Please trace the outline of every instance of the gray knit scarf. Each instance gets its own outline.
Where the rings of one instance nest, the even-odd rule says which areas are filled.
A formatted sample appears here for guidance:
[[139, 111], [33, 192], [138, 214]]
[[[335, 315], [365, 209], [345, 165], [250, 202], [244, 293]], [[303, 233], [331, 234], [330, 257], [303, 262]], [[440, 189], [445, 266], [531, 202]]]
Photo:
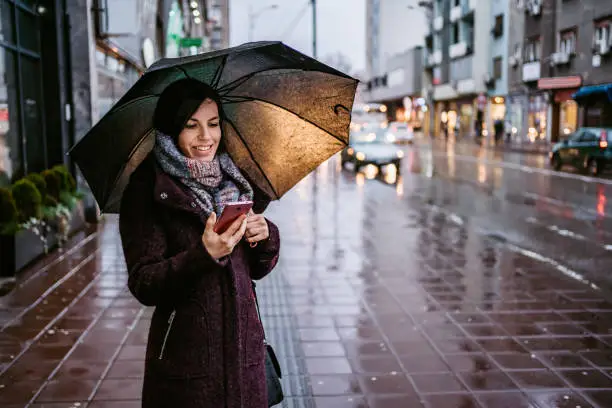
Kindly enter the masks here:
[[188, 158], [180, 152], [172, 137], [157, 131], [154, 153], [157, 161], [164, 172], [177, 178], [193, 192], [202, 211], [202, 219], [206, 220], [213, 210], [219, 217], [226, 203], [238, 201], [249, 201], [253, 199], [253, 189], [228, 154], [224, 152], [217, 154], [213, 160], [209, 162]]

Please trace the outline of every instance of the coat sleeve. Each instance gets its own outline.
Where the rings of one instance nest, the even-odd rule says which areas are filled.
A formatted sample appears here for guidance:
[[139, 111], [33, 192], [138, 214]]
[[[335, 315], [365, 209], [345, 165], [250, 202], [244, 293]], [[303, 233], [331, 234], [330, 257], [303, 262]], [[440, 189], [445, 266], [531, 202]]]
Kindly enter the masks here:
[[149, 306], [156, 306], [162, 304], [174, 304], [191, 284], [204, 274], [223, 268], [227, 260], [218, 262], [210, 256], [201, 242], [195, 243], [191, 248], [171, 256], [167, 254], [168, 248], [166, 235], [155, 213], [153, 198], [151, 193], [153, 186], [139, 180], [129, 184], [124, 193], [121, 205], [119, 226], [123, 249], [128, 271], [128, 286], [132, 294], [143, 304]]
[[271, 272], [276, 265], [278, 261], [280, 249], [280, 237], [278, 227], [273, 223], [267, 219], [266, 220], [269, 231], [269, 237], [266, 241], [259, 242], [257, 246], [253, 248], [249, 248], [250, 278], [257, 280], [261, 279]]

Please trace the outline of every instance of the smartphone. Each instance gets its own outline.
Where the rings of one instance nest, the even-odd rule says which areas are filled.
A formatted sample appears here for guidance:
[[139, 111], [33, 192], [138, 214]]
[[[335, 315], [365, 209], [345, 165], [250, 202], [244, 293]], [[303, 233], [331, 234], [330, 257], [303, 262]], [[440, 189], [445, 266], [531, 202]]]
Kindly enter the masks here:
[[239, 217], [244, 214], [247, 214], [251, 209], [253, 205], [253, 201], [244, 201], [240, 202], [234, 202], [226, 204], [223, 211], [221, 215], [218, 219], [214, 227], [214, 231], [218, 234], [222, 233]]

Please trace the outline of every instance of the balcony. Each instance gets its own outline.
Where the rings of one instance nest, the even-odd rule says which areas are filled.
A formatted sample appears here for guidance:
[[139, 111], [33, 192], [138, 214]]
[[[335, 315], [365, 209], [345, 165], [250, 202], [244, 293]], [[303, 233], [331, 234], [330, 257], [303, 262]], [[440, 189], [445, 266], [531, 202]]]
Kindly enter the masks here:
[[430, 53], [427, 57], [427, 64], [428, 66], [432, 66], [440, 64], [442, 61], [442, 54], [441, 50], [437, 50]]
[[466, 42], [462, 41], [462, 42], [457, 43], [450, 46], [449, 51], [449, 55], [451, 59], [459, 58], [465, 56], [468, 52], [468, 47]]
[[459, 20], [462, 17], [463, 11], [461, 6], [456, 6], [450, 9], [450, 20], [451, 22], [455, 22]]
[[467, 56], [467, 57], [456, 59], [450, 62], [449, 76], [451, 81], [459, 82], [465, 80], [472, 78], [473, 74], [473, 56]]
[[531, 82], [536, 81], [540, 79], [541, 73], [541, 66], [540, 61], [535, 61], [533, 62], [529, 62], [523, 64], [522, 76], [523, 82]]
[[433, 25], [434, 31], [441, 31], [444, 25], [444, 20], [442, 16], [437, 16], [433, 21]]

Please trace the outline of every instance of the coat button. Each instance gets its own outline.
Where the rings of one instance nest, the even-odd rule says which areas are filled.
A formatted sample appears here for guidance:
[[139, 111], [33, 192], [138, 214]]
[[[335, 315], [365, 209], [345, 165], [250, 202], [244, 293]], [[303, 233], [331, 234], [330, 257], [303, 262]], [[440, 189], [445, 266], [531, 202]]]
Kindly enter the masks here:
[[195, 202], [191, 202], [191, 206], [192, 208], [196, 208], [196, 203]]
[[163, 192], [160, 194], [160, 198], [164, 200], [168, 198], [168, 197], [167, 193]]

